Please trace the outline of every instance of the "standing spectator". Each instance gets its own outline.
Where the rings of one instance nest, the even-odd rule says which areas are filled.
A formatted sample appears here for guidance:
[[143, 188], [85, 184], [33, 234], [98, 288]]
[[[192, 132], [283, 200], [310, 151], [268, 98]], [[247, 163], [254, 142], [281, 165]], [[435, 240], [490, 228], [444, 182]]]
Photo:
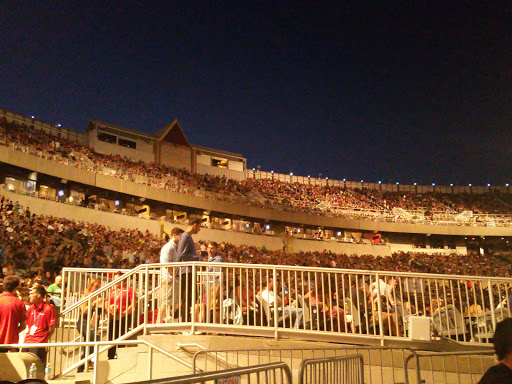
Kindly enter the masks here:
[[[0, 294], [0, 344], [15, 344], [19, 342], [19, 333], [25, 329], [26, 325], [27, 314], [25, 306], [21, 300], [13, 294], [19, 285], [20, 281], [18, 277], [13, 275], [11, 275], [4, 277], [3, 284], [4, 292]], [[0, 352], [7, 352], [9, 349], [0, 348]]]
[[[163, 294], [161, 299], [163, 303], [159, 309], [158, 313], [157, 322], [159, 323], [166, 318], [167, 304], [172, 301], [172, 316], [174, 317], [175, 311], [179, 308], [180, 300], [178, 280], [175, 278], [172, 267], [164, 267], [161, 272], [162, 276], [161, 291]], [[176, 227], [171, 230], [171, 236], [169, 241], [162, 247], [160, 255], [160, 263], [164, 264], [171, 263], [175, 263], [180, 261], [178, 253], [178, 245], [180, 237], [184, 231], [177, 227]]]
[[[108, 308], [109, 313], [108, 320], [108, 340], [114, 341], [123, 335], [131, 324], [131, 316], [133, 312], [136, 298], [133, 289], [124, 285], [121, 280], [110, 293], [105, 303], [105, 308]], [[108, 351], [108, 359], [114, 359], [116, 356], [116, 346], [112, 346]], [[114, 280], [119, 278], [122, 274], [119, 270], [114, 275]]]
[[[55, 311], [51, 305], [45, 302], [45, 299], [47, 294], [46, 289], [42, 286], [37, 286], [30, 292], [29, 299], [31, 305], [28, 310], [27, 317], [28, 332], [25, 337], [24, 343], [28, 344], [33, 343], [46, 343], [48, 341], [55, 331], [56, 319]], [[22, 351], [31, 352], [37, 355], [45, 367], [46, 363], [46, 349], [44, 348], [27, 348]]]
[[55, 282], [49, 286], [47, 291], [51, 294], [50, 301], [51, 304], [58, 308], [60, 308], [61, 302], [61, 295], [62, 291], [61, 286], [62, 277], [59, 275], [55, 277]]
[[[201, 261], [200, 257], [197, 254], [195, 244], [191, 236], [200, 232], [202, 220], [203, 219], [197, 218], [190, 221], [187, 229], [180, 237], [177, 251], [180, 261], [186, 262], [193, 261]], [[181, 267], [180, 272], [180, 287], [182, 298], [180, 314], [183, 322], [190, 321], [189, 317], [191, 314], [192, 298], [195, 287], [195, 283], [192, 278], [192, 271], [191, 267]]]

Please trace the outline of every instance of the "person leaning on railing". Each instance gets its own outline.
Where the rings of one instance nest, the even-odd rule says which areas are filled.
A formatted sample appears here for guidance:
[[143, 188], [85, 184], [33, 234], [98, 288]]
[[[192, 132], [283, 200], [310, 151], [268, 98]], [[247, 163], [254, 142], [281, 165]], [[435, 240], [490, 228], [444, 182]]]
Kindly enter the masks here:
[[[92, 342], [96, 341], [97, 336], [96, 336], [98, 321], [101, 314], [101, 308], [98, 307], [98, 296], [90, 301], [86, 301], [80, 308], [81, 312], [76, 326], [83, 339], [83, 341]], [[87, 297], [96, 291], [101, 287], [101, 280], [95, 279], [90, 282], [84, 293], [83, 298]], [[85, 358], [87, 348], [83, 346], [81, 357], [81, 359]], [[79, 372], [83, 372], [85, 366], [81, 365], [77, 371]], [[94, 347], [90, 346], [89, 348], [89, 354], [93, 353]]]
[[[136, 301], [135, 291], [130, 287], [123, 285], [123, 281], [120, 281], [110, 293], [105, 302], [105, 308], [108, 309], [108, 340], [115, 340], [124, 335], [128, 330], [131, 324], [131, 319]], [[116, 346], [111, 346], [108, 351], [108, 359], [114, 359], [116, 356]], [[122, 275], [122, 271], [118, 271], [113, 276], [114, 280], [118, 278]]]

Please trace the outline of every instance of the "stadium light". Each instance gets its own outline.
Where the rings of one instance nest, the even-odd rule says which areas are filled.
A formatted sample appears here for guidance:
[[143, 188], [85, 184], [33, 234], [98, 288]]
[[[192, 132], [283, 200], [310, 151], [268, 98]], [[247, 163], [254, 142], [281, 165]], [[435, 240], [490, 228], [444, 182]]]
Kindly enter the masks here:
[[416, 182], [412, 185], [417, 186], [417, 183]]
[[346, 181], [345, 177], [343, 180], [344, 181]]
[[120, 201], [119, 200], [115, 200], [115, 206], [119, 206], [120, 205]]
[[381, 181], [379, 179], [378, 184], [381, 184]]
[[492, 185], [489, 183], [486, 185], [489, 187]]
[[290, 176], [293, 176], [293, 172], [290, 172]]
[[309, 178], [312, 176], [308, 175], [308, 179]]
[[325, 177], [326, 180], [328, 180], [328, 177]]
[[32, 115], [31, 118], [32, 119], [36, 118]]
[[396, 182], [396, 185], [399, 185], [399, 182]]
[[251, 169], [254, 171], [255, 171], [255, 168]]
[[274, 172], [272, 169], [271, 171], [272, 175]]
[[432, 186], [435, 186], [435, 183], [432, 183]]
[[61, 127], [61, 124], [59, 123], [56, 125], [59, 127]]
[[63, 190], [59, 190], [58, 195], [59, 196], [61, 197], [64, 196], [64, 191]]
[[268, 230], [270, 229], [270, 225], [267, 224], [266, 227], [267, 231]]
[[505, 184], [506, 187], [510, 187], [509, 186], [508, 182], [507, 184]]
[[337, 236], [341, 236], [341, 232], [339, 230], [337, 233]]
[[361, 184], [362, 183], [365, 181], [361, 180]]
[[469, 186], [471, 187], [472, 185], [470, 182]]
[[453, 183], [452, 183], [449, 185], [453, 187]]

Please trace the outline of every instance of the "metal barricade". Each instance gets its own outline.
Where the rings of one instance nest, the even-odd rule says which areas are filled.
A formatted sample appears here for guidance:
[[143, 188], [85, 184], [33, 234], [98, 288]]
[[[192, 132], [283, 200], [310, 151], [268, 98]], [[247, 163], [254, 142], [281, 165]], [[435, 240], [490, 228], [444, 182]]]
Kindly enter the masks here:
[[248, 367], [231, 369], [222, 371], [212, 372], [162, 379], [146, 381], [139, 381], [130, 384], [193, 384], [202, 383], [229, 384], [251, 383], [264, 384], [292, 384], [292, 378], [290, 368], [284, 363], [271, 363], [269, 364], [259, 365]]
[[[420, 384], [421, 380], [412, 369], [410, 381], [406, 381], [407, 377], [404, 373], [405, 361], [416, 356], [412, 349], [404, 348], [355, 346], [303, 348], [277, 348], [255, 349], [207, 350], [196, 344], [178, 344], [179, 350], [187, 350], [190, 354], [195, 348], [202, 349], [194, 354], [193, 363], [193, 371], [199, 371], [212, 372], [223, 369], [275, 362], [285, 362], [289, 367], [295, 376], [304, 360], [315, 359], [335, 359], [355, 355], [361, 356], [365, 377], [368, 383], [397, 383]], [[294, 376], [295, 381], [300, 380]]]
[[302, 362], [299, 371], [299, 377], [298, 384], [364, 384], [364, 367], [362, 354], [318, 359], [307, 359]]
[[413, 355], [407, 357], [405, 361], [405, 383], [409, 383], [409, 366], [411, 361], [414, 361], [414, 366], [411, 370], [420, 379], [419, 383], [430, 384], [477, 384], [483, 375], [489, 368], [497, 363], [496, 359], [493, 355], [493, 351], [487, 350], [483, 351], [433, 352], [417, 352]]

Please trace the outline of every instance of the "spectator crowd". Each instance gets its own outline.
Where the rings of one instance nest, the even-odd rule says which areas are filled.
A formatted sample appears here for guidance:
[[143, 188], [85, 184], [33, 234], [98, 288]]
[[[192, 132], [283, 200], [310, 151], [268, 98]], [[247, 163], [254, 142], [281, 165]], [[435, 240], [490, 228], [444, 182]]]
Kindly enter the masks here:
[[[158, 263], [159, 253], [164, 241], [153, 234], [132, 229], [111, 230], [103, 225], [31, 213], [29, 207], [25, 207], [0, 195], [0, 264], [4, 275], [15, 274], [29, 282], [35, 277], [44, 278], [46, 273], [55, 273], [66, 267], [115, 268], [128, 269], [144, 263]], [[237, 246], [227, 243], [220, 243], [218, 249], [225, 261], [235, 263], [264, 264], [327, 267], [346, 269], [373, 270], [484, 276], [512, 276], [512, 267], [509, 259], [499, 252], [495, 255], [433, 255], [419, 252], [411, 253], [395, 253], [390, 257], [367, 255], [358, 256], [334, 253], [330, 251], [289, 253], [246, 245]], [[206, 252], [207, 243], [201, 241], [196, 244], [200, 252]]]
[[183, 193], [202, 196], [209, 193], [214, 198], [253, 206], [332, 216], [359, 215], [352, 210], [358, 210], [376, 212], [385, 217], [394, 217], [390, 210], [397, 208], [423, 213], [454, 214], [466, 211], [472, 211], [479, 214], [508, 214], [512, 205], [512, 195], [494, 191], [484, 194], [415, 193], [409, 192], [384, 192], [372, 189], [356, 189], [327, 185], [323, 186], [268, 179], [248, 178], [242, 181], [204, 174], [193, 173], [183, 169], [177, 169], [160, 164], [137, 161], [115, 154], [99, 154], [92, 149], [66, 139], [57, 137], [28, 125], [8, 122], [3, 117], [0, 121], [0, 144], [9, 145], [16, 149], [61, 163], [156, 187]]

